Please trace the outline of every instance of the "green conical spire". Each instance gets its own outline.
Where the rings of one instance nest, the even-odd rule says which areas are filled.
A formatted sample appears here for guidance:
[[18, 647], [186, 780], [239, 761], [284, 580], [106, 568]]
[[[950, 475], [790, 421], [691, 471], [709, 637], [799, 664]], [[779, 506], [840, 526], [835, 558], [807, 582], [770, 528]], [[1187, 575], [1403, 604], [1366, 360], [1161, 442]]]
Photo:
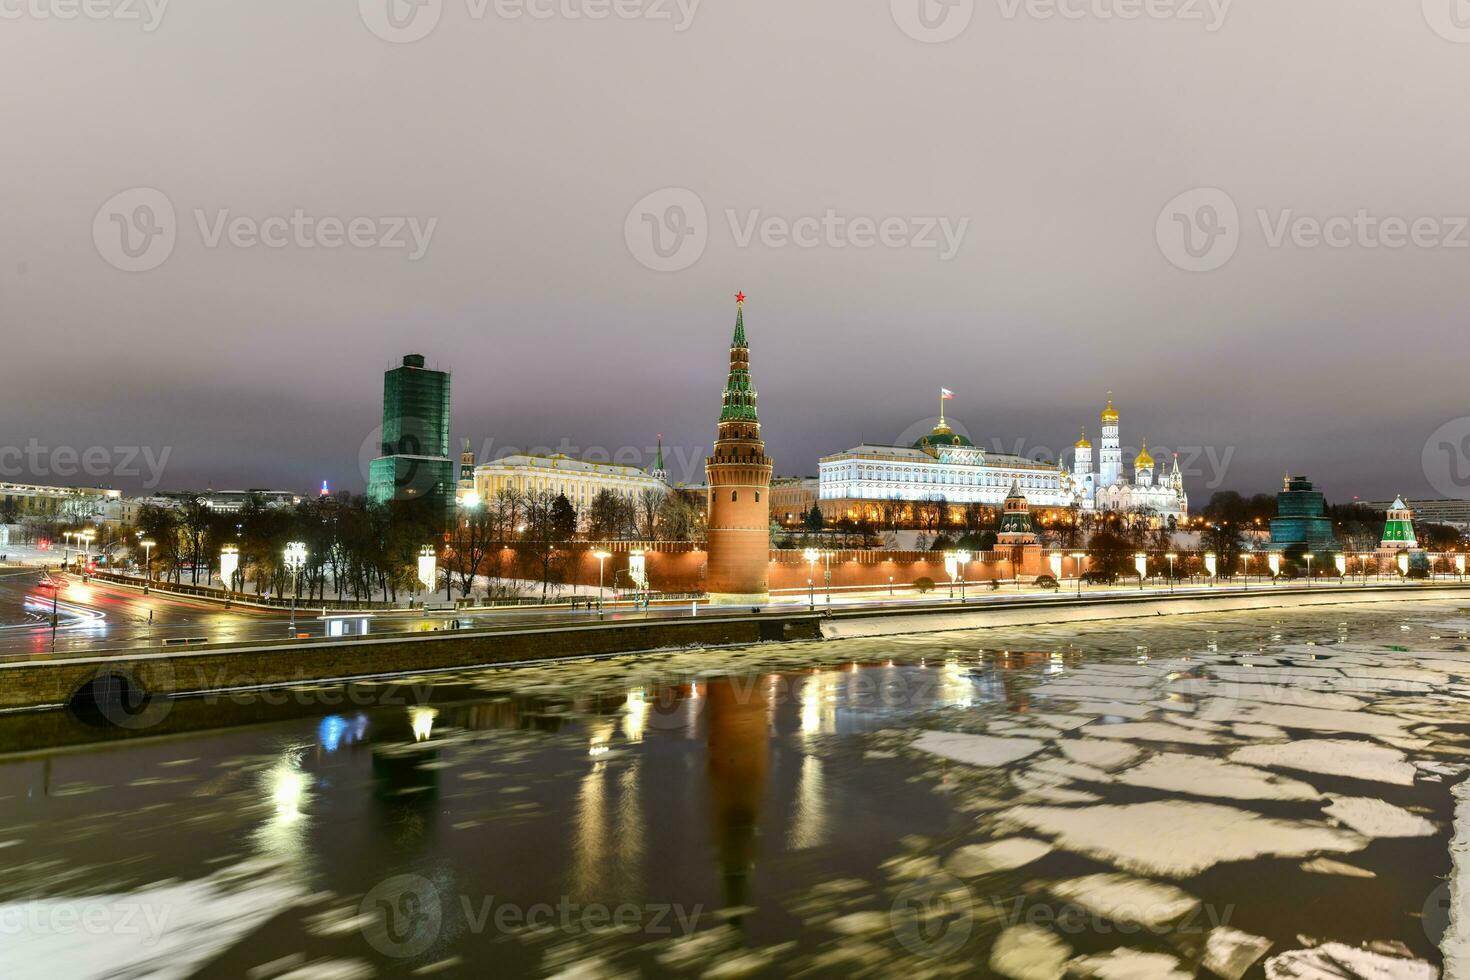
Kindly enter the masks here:
[[748, 366], [748, 345], [745, 334], [743, 320], [744, 293], [737, 293], [737, 319], [731, 346], [731, 365], [722, 401], [721, 422], [734, 420], [757, 421], [757, 414], [755, 402], [756, 394], [752, 386]]
[[664, 459], [662, 450], [661, 433], [658, 438], [656, 458], [654, 468], [654, 472], [662, 472], [665, 468]]

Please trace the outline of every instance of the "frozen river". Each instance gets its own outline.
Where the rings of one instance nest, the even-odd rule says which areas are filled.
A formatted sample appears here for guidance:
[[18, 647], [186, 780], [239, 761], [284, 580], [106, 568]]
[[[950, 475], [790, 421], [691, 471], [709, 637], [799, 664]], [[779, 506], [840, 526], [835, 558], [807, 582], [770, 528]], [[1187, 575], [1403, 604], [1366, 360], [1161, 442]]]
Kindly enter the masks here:
[[1470, 608], [1405, 604], [896, 636], [439, 675], [394, 685], [302, 689], [266, 702], [181, 702], [155, 726], [59, 751], [0, 755], [0, 977], [712, 976], [1470, 977], [1470, 639]]

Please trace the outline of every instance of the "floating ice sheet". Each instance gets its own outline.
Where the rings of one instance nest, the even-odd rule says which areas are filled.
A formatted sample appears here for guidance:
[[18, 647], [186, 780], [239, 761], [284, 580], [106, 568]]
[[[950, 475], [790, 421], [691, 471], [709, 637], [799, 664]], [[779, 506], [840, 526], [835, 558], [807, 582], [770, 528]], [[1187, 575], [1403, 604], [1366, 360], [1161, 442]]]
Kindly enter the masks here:
[[991, 767], [1007, 765], [1039, 752], [1047, 743], [1027, 738], [1008, 738], [984, 735], [935, 731], [925, 731], [911, 744], [914, 748], [969, 765]]
[[1157, 755], [1117, 776], [1118, 781], [1126, 784], [1198, 796], [1229, 798], [1245, 800], [1315, 800], [1321, 797], [1318, 791], [1306, 783], [1275, 775], [1259, 769], [1203, 756], [1168, 753]]
[[1404, 753], [1396, 749], [1361, 741], [1308, 739], [1281, 744], [1248, 746], [1236, 750], [1229, 755], [1230, 761], [1267, 767], [1342, 776], [1401, 785], [1412, 785], [1416, 768], [1405, 760]]
[[1105, 861], [1138, 874], [1187, 878], [1219, 863], [1253, 859], [1266, 856], [1303, 857], [1325, 852], [1346, 853], [1361, 850], [1369, 841], [1355, 832], [1319, 823], [1280, 820], [1212, 803], [1167, 800], [1135, 804], [1090, 806], [1073, 808], [1021, 806], [1005, 815], [1008, 820], [1054, 838], [1057, 846]]

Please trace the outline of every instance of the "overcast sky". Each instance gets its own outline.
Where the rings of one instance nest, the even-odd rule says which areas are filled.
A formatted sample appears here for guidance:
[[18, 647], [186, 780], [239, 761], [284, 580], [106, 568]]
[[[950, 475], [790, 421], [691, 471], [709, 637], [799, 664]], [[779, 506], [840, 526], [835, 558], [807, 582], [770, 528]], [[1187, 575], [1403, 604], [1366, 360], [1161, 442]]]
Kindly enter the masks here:
[[[818, 456], [923, 430], [948, 386], [953, 416], [979, 444], [1055, 452], [1096, 428], [1109, 389], [1122, 415], [1124, 446], [1200, 449], [1188, 487], [1199, 504], [1216, 488], [1274, 492], [1285, 469], [1307, 473], [1335, 497], [1438, 494], [1424, 462], [1426, 443], [1465, 432], [1470, 242], [1464, 95], [1470, 88], [1470, 34], [1450, 18], [1452, 0], [1396, 3], [1073, 0], [988, 0], [683, 0], [437, 0], [195, 1], [91, 0], [98, 16], [63, 20], [70, 0], [0, 0], [1, 319], [5, 338], [0, 447], [33, 447], [21, 475], [10, 453], [4, 478], [142, 486], [149, 472], [114, 450], [168, 451], [162, 486], [363, 488], [362, 448], [379, 422], [382, 371], [413, 350], [453, 372], [454, 435], [483, 447], [645, 448], [664, 432], [675, 478], [696, 481], [714, 432], [736, 290], [743, 290], [762, 424], [778, 474], [815, 474]], [[57, 447], [105, 448], [107, 476], [57, 480]], [[1299, 218], [1339, 221], [1321, 243]]]

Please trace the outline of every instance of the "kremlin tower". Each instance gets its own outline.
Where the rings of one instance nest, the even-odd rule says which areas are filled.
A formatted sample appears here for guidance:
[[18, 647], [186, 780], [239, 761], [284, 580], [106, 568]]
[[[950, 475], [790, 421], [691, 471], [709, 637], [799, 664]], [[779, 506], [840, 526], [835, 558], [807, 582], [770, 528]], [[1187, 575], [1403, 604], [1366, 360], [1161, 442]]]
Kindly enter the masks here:
[[744, 293], [737, 293], [737, 318], [730, 350], [730, 366], [713, 454], [706, 459], [707, 482], [709, 486], [707, 588], [712, 604], [765, 603], [768, 599], [768, 584], [771, 460], [765, 453], [749, 369], [749, 350], [743, 326]]

